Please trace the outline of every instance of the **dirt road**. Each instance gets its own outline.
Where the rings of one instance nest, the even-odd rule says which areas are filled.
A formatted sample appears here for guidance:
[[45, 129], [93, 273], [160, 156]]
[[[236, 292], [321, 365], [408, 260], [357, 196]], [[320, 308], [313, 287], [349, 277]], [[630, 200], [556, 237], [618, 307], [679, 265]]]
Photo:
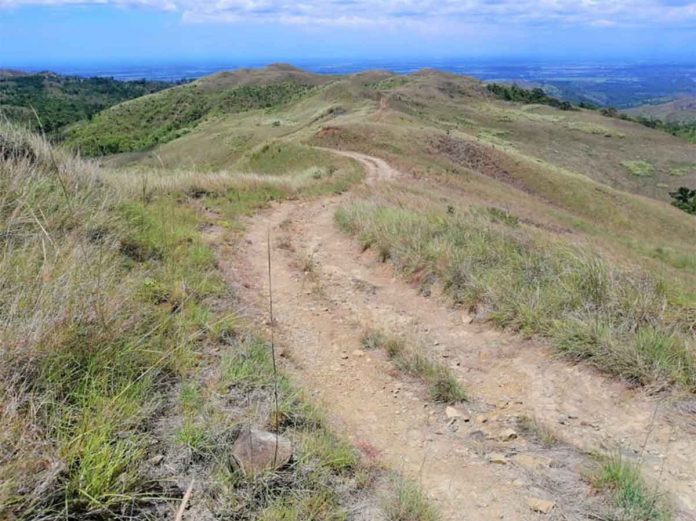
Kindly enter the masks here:
[[[273, 239], [273, 292], [277, 331], [289, 371], [322, 403], [336, 429], [343, 431], [359, 447], [377, 449], [388, 466], [418, 481], [447, 520], [538, 519], [540, 515], [529, 504], [539, 498], [556, 503], [545, 519], [595, 519], [601, 509], [583, 474], [589, 459], [587, 452], [620, 450], [626, 457], [641, 462], [648, 478], [670, 494], [679, 519], [696, 520], [696, 423], [693, 412], [678, 414], [674, 407], [642, 394], [585, 366], [559, 361], [546, 346], [476, 324], [438, 295], [424, 297], [368, 252], [361, 252], [355, 242], [335, 228], [334, 210], [353, 196], [346, 194], [311, 202], [284, 202], [250, 218], [244, 251], [231, 262], [222, 263], [241, 296], [251, 308], [264, 309], [268, 291], [266, 242], [269, 229]], [[362, 350], [361, 338], [368, 327], [402, 334], [454, 371], [472, 399], [459, 407], [462, 417], [448, 418], [444, 405], [433, 404], [421, 382], [398, 373], [383, 353]], [[376, 190], [382, 183], [411, 182], [382, 160], [353, 152], [333, 151], [362, 163], [366, 171], [366, 183]], [[535, 426], [528, 433], [519, 427], [520, 419]], [[547, 432], [562, 442], [548, 443]]]

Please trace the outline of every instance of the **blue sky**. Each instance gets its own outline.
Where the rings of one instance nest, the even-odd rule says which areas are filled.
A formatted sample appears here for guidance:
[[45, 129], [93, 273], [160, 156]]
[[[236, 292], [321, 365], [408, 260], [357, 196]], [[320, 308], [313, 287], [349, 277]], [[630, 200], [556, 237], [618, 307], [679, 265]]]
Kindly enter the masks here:
[[696, 61], [696, 0], [299, 0], [0, 0], [0, 66], [49, 65], [54, 63], [232, 61], [255, 63], [267, 61], [317, 59], [491, 57], [584, 58], [605, 59], [624, 58]]

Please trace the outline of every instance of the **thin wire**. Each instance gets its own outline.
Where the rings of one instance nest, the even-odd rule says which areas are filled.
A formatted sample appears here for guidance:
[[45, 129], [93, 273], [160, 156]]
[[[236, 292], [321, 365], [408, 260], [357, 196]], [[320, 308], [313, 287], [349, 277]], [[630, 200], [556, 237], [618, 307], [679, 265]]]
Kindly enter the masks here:
[[278, 391], [278, 379], [274, 338], [274, 321], [273, 308], [272, 285], [271, 240], [271, 232], [269, 226], [267, 234], [267, 249], [268, 271], [269, 299], [269, 312], [271, 340], [271, 349], [273, 373], [274, 391], [274, 410], [275, 408], [273, 423], [275, 435], [275, 445], [273, 465], [275, 467], [277, 463], [278, 450], [279, 420]]

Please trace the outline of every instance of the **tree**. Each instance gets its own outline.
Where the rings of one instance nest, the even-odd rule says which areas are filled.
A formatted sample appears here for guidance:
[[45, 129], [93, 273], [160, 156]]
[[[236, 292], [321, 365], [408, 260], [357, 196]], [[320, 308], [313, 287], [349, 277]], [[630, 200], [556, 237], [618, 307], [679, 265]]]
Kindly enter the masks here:
[[681, 187], [677, 191], [668, 193], [673, 198], [672, 205], [692, 215], [696, 215], [696, 189], [691, 189], [687, 187]]

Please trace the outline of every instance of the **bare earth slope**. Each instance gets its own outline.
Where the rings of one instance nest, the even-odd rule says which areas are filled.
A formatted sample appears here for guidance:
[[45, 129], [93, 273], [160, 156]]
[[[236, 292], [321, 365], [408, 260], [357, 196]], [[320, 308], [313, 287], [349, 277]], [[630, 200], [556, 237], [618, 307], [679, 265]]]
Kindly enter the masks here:
[[[675, 407], [636, 392], [589, 369], [556, 360], [544, 346], [477, 325], [436, 297], [427, 298], [396, 277], [392, 271], [335, 229], [333, 214], [349, 194], [309, 203], [287, 203], [273, 207], [250, 221], [240, 270], [231, 270], [227, 255], [236, 255], [222, 247], [219, 251], [228, 276], [249, 306], [251, 316], [261, 316], [268, 290], [266, 248], [269, 230], [273, 239], [273, 293], [277, 324], [288, 367], [328, 409], [335, 426], [345, 431], [358, 447], [377, 449], [390, 466], [421, 482], [427, 494], [438, 504], [446, 520], [533, 519], [537, 516], [528, 505], [531, 498], [549, 499], [557, 503], [548, 519], [598, 519], [603, 510], [582, 475], [589, 462], [586, 451], [619, 450], [628, 458], [640, 462], [651, 483], [658, 483], [674, 500], [678, 519], [693, 519], [696, 514], [696, 428], [692, 419], [677, 412]], [[472, 396], [470, 402], [460, 408], [471, 418], [449, 421], [442, 407], [429, 402], [421, 384], [396, 372], [382, 353], [361, 350], [361, 336], [368, 326], [400, 332], [451, 367]], [[355, 153], [341, 152], [365, 165], [371, 190], [381, 190], [390, 182], [417, 184], [379, 159]], [[511, 440], [504, 429], [516, 429], [520, 417], [533, 418], [563, 441], [549, 448], [520, 432]]]

